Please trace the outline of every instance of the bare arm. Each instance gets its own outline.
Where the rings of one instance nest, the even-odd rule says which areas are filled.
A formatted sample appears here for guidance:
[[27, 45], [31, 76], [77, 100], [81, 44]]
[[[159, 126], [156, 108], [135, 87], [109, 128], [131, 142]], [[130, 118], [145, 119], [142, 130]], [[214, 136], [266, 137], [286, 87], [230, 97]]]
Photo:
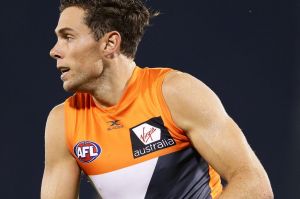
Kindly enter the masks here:
[[193, 77], [187, 74], [178, 72], [173, 72], [166, 77], [163, 86], [163, 93], [167, 104], [170, 110], [175, 123], [181, 128], [187, 132], [187, 135], [196, 149], [201, 155], [221, 176], [227, 180], [228, 184], [220, 197], [223, 199], [230, 198], [247, 199], [253, 198], [257, 199], [264, 198], [274, 198], [268, 177], [264, 169], [247, 142], [243, 134], [240, 129], [236, 124], [227, 114], [217, 96], [205, 85], [200, 81]]
[[64, 114], [63, 105], [59, 105], [52, 110], [49, 115], [47, 121], [45, 133], [45, 166], [43, 178], [42, 182], [41, 195], [41, 199], [73, 199], [78, 197], [78, 190], [79, 182], [80, 170], [75, 160], [69, 152], [66, 144], [64, 128]]

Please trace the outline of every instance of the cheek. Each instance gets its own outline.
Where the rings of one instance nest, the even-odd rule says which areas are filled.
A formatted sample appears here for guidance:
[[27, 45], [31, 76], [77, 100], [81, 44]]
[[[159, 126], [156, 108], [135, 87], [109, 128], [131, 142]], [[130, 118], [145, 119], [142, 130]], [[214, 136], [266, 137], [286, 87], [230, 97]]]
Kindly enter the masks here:
[[95, 44], [87, 41], [88, 42], [83, 43], [81, 42], [78, 44], [74, 45], [70, 51], [70, 56], [74, 62], [77, 62], [77, 65], [81, 65], [80, 66], [85, 68], [87, 67], [91, 67], [96, 64], [101, 57], [99, 54], [97, 47]]
[[86, 42], [84, 43], [80, 43], [80, 45], [74, 45], [69, 55], [70, 61], [72, 62], [71, 65], [75, 67], [73, 67], [74, 71], [76, 71], [77, 75], [81, 74], [82, 75], [92, 77], [97, 77], [102, 74], [103, 69], [103, 65], [100, 53], [98, 52], [97, 45], [93, 42]]
[[73, 67], [74, 70], [81, 73], [88, 73], [97, 75], [102, 73], [103, 69], [103, 65], [102, 60], [98, 57], [94, 56], [93, 58], [91, 55], [82, 53], [83, 54], [78, 54], [74, 56], [71, 57], [73, 58], [69, 60], [71, 61], [70, 63]]

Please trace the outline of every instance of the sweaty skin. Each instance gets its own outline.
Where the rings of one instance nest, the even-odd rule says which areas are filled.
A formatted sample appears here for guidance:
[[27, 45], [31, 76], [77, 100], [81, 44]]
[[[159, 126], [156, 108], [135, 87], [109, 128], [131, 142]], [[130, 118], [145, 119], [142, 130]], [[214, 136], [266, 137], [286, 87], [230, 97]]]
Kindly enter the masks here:
[[[165, 100], [175, 123], [186, 132], [192, 143], [201, 155], [228, 183], [220, 198], [225, 199], [255, 198], [253, 199], [273, 198], [272, 190], [266, 172], [248, 144], [242, 132], [232, 119], [228, 116], [217, 96], [205, 85], [197, 79], [187, 74], [178, 72], [173, 72], [167, 75], [162, 88]], [[63, 86], [65, 90], [75, 92], [79, 91], [90, 93], [98, 106], [105, 107], [115, 105], [120, 99], [135, 66], [134, 61], [120, 53], [121, 36], [118, 32], [114, 31], [105, 34], [99, 41], [95, 41], [90, 29], [83, 23], [84, 11], [77, 7], [69, 7], [62, 12], [55, 32], [59, 39], [49, 54], [57, 61], [57, 67], [62, 73]], [[73, 157], [67, 149], [65, 137], [64, 110], [63, 104], [59, 104], [50, 112], [47, 120], [45, 134], [45, 166], [41, 192], [41, 199], [73, 199], [78, 197], [78, 191], [80, 176], [80, 169]]]

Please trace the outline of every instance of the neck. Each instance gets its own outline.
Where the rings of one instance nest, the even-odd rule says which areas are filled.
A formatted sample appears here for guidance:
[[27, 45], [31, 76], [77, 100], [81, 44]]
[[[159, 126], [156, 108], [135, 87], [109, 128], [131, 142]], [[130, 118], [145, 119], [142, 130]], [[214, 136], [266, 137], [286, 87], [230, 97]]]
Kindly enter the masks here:
[[95, 102], [97, 106], [104, 107], [109, 107], [117, 104], [122, 96], [123, 93], [127, 86], [128, 82], [131, 77], [136, 66], [135, 62], [133, 60], [129, 59], [124, 56], [119, 59], [115, 60], [111, 63], [106, 65], [103, 69], [100, 79], [95, 90], [91, 93]]

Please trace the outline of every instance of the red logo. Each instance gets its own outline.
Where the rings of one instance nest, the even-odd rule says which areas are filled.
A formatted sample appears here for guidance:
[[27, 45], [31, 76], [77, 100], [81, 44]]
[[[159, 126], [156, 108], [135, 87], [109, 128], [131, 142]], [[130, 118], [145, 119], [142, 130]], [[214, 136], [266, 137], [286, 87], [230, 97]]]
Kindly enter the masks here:
[[150, 142], [153, 141], [152, 135], [157, 129], [153, 127], [148, 131], [146, 133], [145, 130], [146, 127], [143, 127], [143, 132], [140, 136], [140, 138], [144, 143], [148, 143], [149, 140]]
[[146, 145], [151, 143], [159, 141], [161, 138], [161, 129], [158, 128], [149, 124], [145, 123], [144, 123], [140, 125], [132, 129], [132, 130], [136, 135], [142, 142], [142, 143]]

